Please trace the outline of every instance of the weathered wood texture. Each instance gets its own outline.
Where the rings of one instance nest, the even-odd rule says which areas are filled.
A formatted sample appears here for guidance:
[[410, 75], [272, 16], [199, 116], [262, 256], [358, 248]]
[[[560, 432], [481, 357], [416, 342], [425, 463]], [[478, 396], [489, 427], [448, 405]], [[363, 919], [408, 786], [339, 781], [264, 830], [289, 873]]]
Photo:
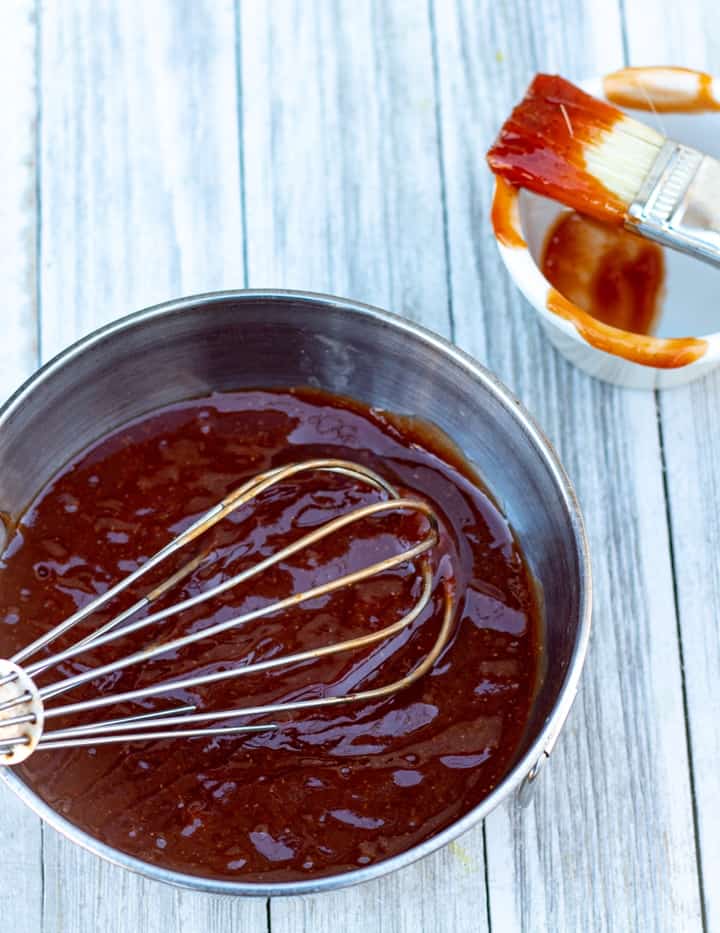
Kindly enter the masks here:
[[[391, 4], [282, 2], [270, 4], [244, 3], [240, 23], [242, 62], [244, 161], [247, 197], [248, 273], [250, 286], [274, 285], [340, 293], [406, 313], [444, 333], [450, 332], [443, 226], [443, 209], [428, 10], [411, 0]], [[482, 830], [478, 828], [458, 845], [393, 877], [337, 894], [272, 901], [271, 928], [281, 931], [337, 929], [339, 916], [344, 930], [411, 931], [421, 929], [481, 931], [487, 927]]]
[[[241, 285], [244, 279], [235, 28], [236, 17], [232, 2], [147, 2], [97, 3], [91, 1], [44, 5], [41, 12], [40, 85], [41, 89], [40, 170], [41, 221], [40, 264], [41, 349], [45, 359], [82, 334], [115, 317], [173, 295]], [[100, 861], [46, 829], [44, 853], [44, 927], [18, 917], [13, 933], [113, 933], [169, 931], [266, 930], [266, 904], [261, 900], [231, 900], [187, 894], [146, 881]]]
[[[707, 930], [720, 930], [720, 745], [720, 473], [720, 433], [717, 428], [720, 411], [720, 376], [715, 375], [672, 393], [659, 393], [657, 401], [662, 430], [675, 579], [692, 768], [695, 815]], [[720, 8], [707, 0], [686, 6], [667, 1], [638, 0], [627, 7], [627, 46], [631, 65], [659, 59], [720, 74]]]
[[246, 284], [330, 291], [389, 307], [451, 336], [495, 370], [523, 398], [554, 440], [580, 494], [594, 555], [596, 602], [592, 647], [580, 695], [529, 811], [509, 803], [453, 846], [389, 878], [335, 894], [265, 902], [205, 897], [164, 888], [103, 864], [45, 829], [42, 836], [36, 819], [3, 793], [0, 826], [15, 842], [0, 852], [2, 927], [17, 933], [288, 931], [699, 930], [718, 930], [720, 693], [718, 530], [720, 447], [713, 429], [720, 379], [656, 397], [603, 386], [571, 368], [550, 347], [498, 260], [487, 218], [491, 185], [483, 154], [501, 120], [536, 69], [581, 76], [632, 63], [672, 60], [711, 68], [720, 58], [712, 0], [606, 3], [601, 0], [427, 0], [246, 0], [215, 2], [79, 0], [41, 5], [38, 30], [32, 2], [11, 0], [0, 8], [0, 68], [13, 92], [1, 99], [0, 256], [9, 300], [3, 313], [2, 390], [8, 392], [36, 362], [38, 333], [43, 358], [104, 321], [171, 295]]
[[[37, 362], [36, 245], [36, 32], [34, 0], [7, 0], [0, 8], [0, 84], [5, 90], [0, 102], [0, 201], [0, 268], [3, 285], [3, 308], [0, 314], [0, 394], [6, 398], [30, 373]], [[42, 828], [39, 820], [8, 791], [0, 786], [0, 832], [4, 841], [0, 853], [0, 924], [11, 930], [14, 922], [19, 933], [40, 929], [42, 922]]]
[[70, 3], [48, 3], [42, 8], [41, 247], [42, 355], [46, 359], [77, 337], [118, 316], [172, 296], [241, 285], [244, 278], [234, 9], [231, 0], [220, 2], [96, 2], [75, 0]]
[[581, 76], [608, 70], [624, 63], [619, 11], [608, 4], [572, 4], [549, 0], [537, 5], [483, 3], [436, 4], [451, 266], [458, 342], [483, 357], [520, 394], [554, 440], [576, 485], [586, 516], [595, 573], [594, 629], [589, 659], [575, 710], [529, 813], [505, 806], [487, 821], [489, 901], [495, 929], [547, 930], [694, 929], [700, 924], [700, 912], [673, 589], [654, 397], [600, 385], [567, 365], [550, 348], [496, 258], [487, 223], [490, 183], [476, 152], [484, 150], [511, 103], [519, 97], [532, 72], [543, 69]]

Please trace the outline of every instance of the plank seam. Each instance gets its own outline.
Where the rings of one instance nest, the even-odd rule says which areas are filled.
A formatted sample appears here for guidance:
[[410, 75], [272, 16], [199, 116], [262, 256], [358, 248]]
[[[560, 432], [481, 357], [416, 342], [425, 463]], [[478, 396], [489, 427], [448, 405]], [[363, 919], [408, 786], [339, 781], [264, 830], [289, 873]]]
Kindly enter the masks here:
[[[660, 393], [657, 389], [653, 392], [656, 416], [665, 517], [668, 539], [668, 558], [670, 563], [672, 591], [680, 674], [683, 719], [688, 765], [688, 773], [693, 825], [693, 837], [702, 928], [707, 933], [708, 925], [699, 826], [699, 816], [695, 783], [693, 751], [690, 730], [690, 722], [681, 621], [677, 578], [672, 515], [671, 509], [663, 423], [660, 401]], [[629, 68], [631, 60], [627, 18], [626, 0], [618, 0], [618, 9], [620, 19], [623, 65]]]
[[234, 0], [235, 44], [236, 96], [236, 106], [238, 145], [238, 159], [240, 182], [240, 204], [242, 233], [243, 286], [248, 289], [249, 279], [248, 256], [248, 238], [246, 192], [246, 180], [244, 142], [244, 112], [242, 70], [243, 59], [242, 54], [242, 37], [240, 0]]
[[686, 679], [684, 653], [675, 557], [672, 515], [670, 500], [664, 438], [664, 429], [659, 395], [659, 391], [655, 389], [654, 394], [659, 440], [662, 479], [668, 535], [669, 557], [672, 574], [672, 587], [677, 636], [685, 735], [688, 760], [689, 779], [693, 824], [693, 833], [701, 913], [702, 929], [707, 933], [708, 925], [702, 857], [700, 844], [699, 815], [695, 783], [693, 750], [691, 738], [689, 709]]
[[483, 820], [482, 829], [482, 840], [483, 854], [484, 870], [486, 914], [488, 933], [493, 933], [493, 928], [491, 907], [490, 888], [488, 860], [487, 836], [486, 829], [486, 824]]
[[[34, 246], [35, 276], [35, 294], [34, 298], [36, 337], [36, 362], [39, 367], [42, 363], [42, 303], [41, 299], [42, 265], [42, 115], [42, 0], [35, 0], [34, 8], [35, 24], [35, 46], [34, 53], [36, 119], [34, 139], [35, 145], [35, 240]], [[47, 892], [46, 885], [46, 845], [44, 820], [40, 820], [40, 931], [46, 931]]]
[[40, 880], [41, 884], [40, 911], [40, 928], [43, 933], [46, 929], [46, 882], [45, 859], [45, 825], [42, 819], [40, 821]]
[[627, 25], [626, 4], [625, 0], [618, 0], [618, 8], [621, 27], [621, 34], [622, 54], [624, 66], [627, 67], [630, 61], [629, 41]]
[[[377, 2], [373, 1], [369, 5], [369, 29], [372, 40], [372, 70], [376, 83], [376, 113], [381, 126], [386, 120], [383, 90], [380, 90], [385, 82], [385, 92], [391, 98], [387, 109], [391, 110], [388, 118], [392, 120], [392, 85], [383, 68], [382, 61], [384, 34], [383, 28], [378, 26], [378, 13]], [[391, 218], [391, 210], [388, 193], [384, 192], [381, 202], [381, 215], [386, 244], [393, 243], [393, 228]], [[393, 284], [395, 280], [396, 270], [392, 248], [387, 248], [384, 254], [389, 295], [393, 295]], [[339, 74], [335, 73], [336, 96], [337, 109], [341, 112], [343, 107], [342, 92], [338, 86], [340, 82]], [[328, 268], [333, 269], [333, 255], [328, 242], [327, 261]], [[323, 123], [327, 119], [323, 95], [321, 99]], [[342, 208], [343, 222], [345, 222], [346, 206], [344, 199]], [[382, 161], [386, 143], [383, 139], [380, 157]], [[342, 189], [346, 189], [346, 181], [343, 172]], [[333, 15], [336, 20], [337, 9]], [[404, 307], [400, 313], [406, 313]]]
[[451, 257], [449, 239], [449, 230], [446, 176], [443, 151], [441, 100], [436, 25], [434, 7], [434, 0], [428, 0], [428, 15], [430, 31], [432, 68], [434, 92], [434, 112], [435, 122], [438, 166], [439, 172], [445, 267], [445, 277], [450, 339], [455, 343], [456, 331], [452, 290], [452, 280]]
[[[699, 827], [699, 816], [695, 783], [693, 750], [690, 732], [690, 721], [685, 668], [684, 650], [681, 626], [673, 527], [669, 488], [663, 424], [659, 389], [653, 392], [655, 407], [661, 469], [661, 473], [670, 566], [679, 663], [684, 726], [689, 776], [689, 785], [693, 823], [693, 836], [702, 928], [707, 933], [708, 924]], [[627, 21], [626, 0], [617, 0], [620, 18], [623, 59], [624, 66], [628, 67], [631, 61]]]
[[35, 293], [36, 355], [38, 367], [42, 364], [42, 313], [41, 292], [42, 270], [42, 202], [41, 198], [42, 182], [42, 59], [41, 0], [35, 0], [35, 88], [36, 110], [35, 137], [35, 209], [36, 213], [35, 234]]

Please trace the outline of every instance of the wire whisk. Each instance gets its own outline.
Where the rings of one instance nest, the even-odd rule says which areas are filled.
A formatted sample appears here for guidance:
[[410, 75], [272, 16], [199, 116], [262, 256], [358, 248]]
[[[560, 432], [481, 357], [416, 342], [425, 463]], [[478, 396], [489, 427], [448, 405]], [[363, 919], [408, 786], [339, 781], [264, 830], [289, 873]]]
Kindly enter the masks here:
[[[0, 765], [16, 765], [38, 750], [155, 740], [251, 733], [278, 728], [276, 721], [221, 725], [223, 721], [244, 717], [257, 717], [383, 698], [411, 685], [429, 671], [449, 640], [454, 616], [454, 601], [450, 581], [442, 581], [444, 604], [442, 622], [431, 650], [405, 675], [389, 684], [349, 693], [216, 710], [199, 709], [193, 704], [48, 730], [52, 720], [155, 697], [174, 691], [267, 671], [378, 643], [402, 631], [421, 615], [433, 597], [434, 579], [431, 551], [439, 544], [439, 521], [431, 506], [419, 498], [401, 496], [394, 486], [373, 470], [354, 462], [335, 459], [313, 459], [261, 472], [225, 497], [130, 574], [7, 660], [0, 659]], [[302, 651], [249, 663], [234, 664], [228, 669], [180, 677], [130, 691], [99, 695], [76, 702], [57, 702], [57, 698], [79, 686], [177, 650], [342, 589], [417, 559], [422, 588], [410, 610], [397, 620], [376, 631]], [[383, 494], [380, 501], [355, 507], [317, 527], [249, 567], [184, 600], [131, 621], [141, 611], [149, 608], [207, 560], [207, 552], [195, 557], [129, 607], [79, 641], [49, 656], [33, 661], [34, 656], [108, 604], [137, 581], [235, 511], [256, 499], [272, 487], [312, 472], [340, 474]], [[90, 651], [146, 629], [242, 584], [318, 542], [369, 517], [400, 511], [417, 513], [425, 519], [426, 531], [418, 542], [393, 555], [303, 591], [182, 636], [153, 644], [113, 661], [39, 687], [36, 681], [40, 674]]]

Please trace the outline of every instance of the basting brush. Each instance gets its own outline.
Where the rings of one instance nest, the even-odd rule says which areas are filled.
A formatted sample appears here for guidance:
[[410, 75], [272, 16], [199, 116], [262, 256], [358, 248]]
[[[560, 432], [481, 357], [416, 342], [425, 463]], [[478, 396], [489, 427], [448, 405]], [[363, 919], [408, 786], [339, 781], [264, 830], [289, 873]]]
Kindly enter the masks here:
[[589, 95], [561, 77], [538, 74], [502, 128], [487, 157], [491, 170], [514, 184], [550, 198], [606, 223], [619, 225], [662, 244], [720, 265], [720, 162], [692, 148], [673, 141], [610, 104]]

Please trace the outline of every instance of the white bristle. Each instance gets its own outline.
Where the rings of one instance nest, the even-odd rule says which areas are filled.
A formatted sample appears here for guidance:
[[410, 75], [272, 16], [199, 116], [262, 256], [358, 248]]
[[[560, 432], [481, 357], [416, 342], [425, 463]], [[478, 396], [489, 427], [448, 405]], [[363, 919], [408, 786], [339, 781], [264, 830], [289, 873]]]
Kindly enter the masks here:
[[623, 115], [609, 130], [595, 134], [585, 143], [584, 156], [587, 171], [628, 206], [633, 202], [650, 170], [665, 140], [661, 134], [639, 121]]

